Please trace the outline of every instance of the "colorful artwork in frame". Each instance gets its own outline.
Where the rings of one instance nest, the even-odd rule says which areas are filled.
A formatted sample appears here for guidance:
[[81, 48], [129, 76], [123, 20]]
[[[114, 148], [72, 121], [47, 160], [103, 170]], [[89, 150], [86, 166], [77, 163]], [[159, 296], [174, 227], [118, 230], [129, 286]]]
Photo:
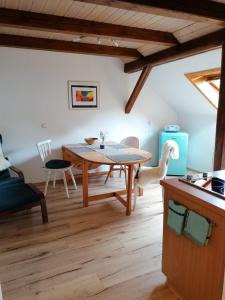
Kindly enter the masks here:
[[69, 105], [70, 109], [98, 109], [99, 107], [99, 83], [97, 82], [86, 82], [72, 81], [68, 81], [69, 91]]

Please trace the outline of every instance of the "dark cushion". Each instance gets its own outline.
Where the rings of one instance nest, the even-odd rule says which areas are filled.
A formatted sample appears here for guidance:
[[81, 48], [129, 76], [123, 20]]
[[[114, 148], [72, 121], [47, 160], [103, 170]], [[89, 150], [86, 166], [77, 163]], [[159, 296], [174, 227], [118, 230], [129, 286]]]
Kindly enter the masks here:
[[13, 185], [24, 182], [22, 178], [20, 177], [10, 177], [4, 180], [0, 181], [0, 191], [3, 188], [9, 187], [9, 188]]
[[10, 174], [8, 169], [5, 170], [1, 171], [0, 172], [0, 182], [3, 180], [10, 178]]
[[71, 166], [71, 162], [65, 160], [56, 159], [48, 161], [45, 165], [46, 168], [51, 169], [61, 169], [66, 168]]
[[13, 184], [10, 188], [1, 188], [0, 191], [0, 211], [4, 211], [14, 209], [28, 204], [34, 202], [39, 201], [40, 199], [39, 195], [34, 192], [27, 184], [23, 183]]

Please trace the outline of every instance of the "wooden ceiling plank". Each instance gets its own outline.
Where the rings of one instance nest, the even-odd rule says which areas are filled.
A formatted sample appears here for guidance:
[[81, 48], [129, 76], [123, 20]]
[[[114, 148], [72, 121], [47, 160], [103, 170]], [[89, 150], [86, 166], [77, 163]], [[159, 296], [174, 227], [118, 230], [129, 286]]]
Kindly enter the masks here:
[[[32, 5], [31, 6], [30, 11], [33, 11], [37, 13], [41, 13], [45, 5], [46, 1], [47, 0], [40, 0], [38, 1], [32, 1]], [[24, 10], [22, 7], [19, 9]], [[15, 10], [15, 7], [14, 8]]]
[[153, 42], [157, 42], [157, 43], [173, 45], [178, 43], [175, 37], [171, 33], [159, 31], [138, 28], [105, 23], [72, 18], [63, 17], [51, 15], [15, 10], [10, 9], [0, 8], [0, 24], [7, 26], [13, 26], [30, 29], [35, 29], [53, 32], [62, 32], [70, 34], [75, 34], [79, 33], [84, 34], [110, 37], [119, 39], [132, 41]]
[[[140, 26], [139, 25], [142, 19], [144, 14], [142, 13], [135, 13], [134, 11], [134, 15], [131, 19], [127, 20], [126, 24], [123, 25], [134, 27], [142, 27]], [[148, 29], [144, 26], [143, 28], [144, 28]], [[120, 19], [119, 17], [118, 22]], [[122, 11], [124, 10], [119, 10]]]
[[[49, 1], [45, 1], [44, 5], [40, 8], [42, 9], [37, 11], [36, 10], [32, 10], [35, 12], [39, 12], [41, 13], [43, 12], [47, 14], [54, 14], [54, 13], [57, 9], [61, 0], [53, 0], [55, 1], [49, 0], [51, 1], [47, 0]], [[33, 0], [33, 2], [42, 2], [39, 0], [39, 1]], [[21, 10], [23, 10], [22, 7]], [[30, 11], [32, 11], [31, 8]]]
[[174, 0], [172, 1], [164, 0], [104, 0], [79, 0], [80, 2], [87, 3], [92, 3], [106, 6], [119, 8], [141, 12], [171, 17], [185, 19], [196, 21], [210, 21], [215, 22], [219, 24], [225, 24], [225, 4], [209, 0], [188, 0]]
[[[200, 36], [207, 34], [211, 32], [215, 32], [216, 31], [224, 28], [225, 27], [216, 24], [208, 23], [193, 23], [190, 25], [177, 30], [173, 31], [173, 33], [181, 43], [185, 42], [194, 38]], [[199, 36], [194, 36], [197, 34]]]
[[[88, 19], [95, 21], [98, 21], [98, 17], [100, 13], [101, 15], [101, 11], [102, 12], [107, 8], [103, 6], [100, 6], [96, 5], [94, 9], [88, 17]], [[75, 14], [70, 17], [74, 17], [77, 15]]]
[[146, 68], [145, 66], [140, 76], [132, 93], [127, 103], [125, 108], [125, 112], [126, 114], [130, 113], [141, 91], [146, 81], [147, 80], [152, 68], [151, 66], [147, 66]]
[[[63, 1], [60, 1], [59, 4], [58, 3], [54, 12], [54, 15], [62, 16], [66, 16], [66, 15], [70, 10], [72, 8], [72, 4], [69, 0], [69, 2], [65, 1], [67, 2]], [[40, 11], [43, 12], [45, 11]]]
[[[101, 20], [95, 20], [98, 21], [103, 21], [101, 22], [107, 21], [107, 23], [110, 23], [116, 25], [118, 24], [119, 25], [131, 26], [127, 24], [129, 22], [124, 22], [124, 17], [125, 15], [124, 10], [116, 9], [118, 10], [114, 12], [110, 17], [111, 18], [105, 19], [101, 16]], [[102, 6], [97, 6], [100, 7], [104, 7]], [[135, 27], [137, 26], [132, 26]], [[108, 9], [107, 7], [106, 9]]]
[[114, 16], [109, 18], [108, 23], [112, 23], [120, 25], [120, 20], [122, 20], [122, 22], [127, 24], [127, 22], [133, 18], [135, 14], [135, 12], [129, 11], [128, 10], [125, 14], [123, 10], [122, 13], [123, 11], [122, 18], [121, 18], [120, 14], [116, 14], [118, 13], [117, 10], [115, 14], [114, 12]]
[[153, 54], [129, 63], [125, 64], [124, 72], [129, 73], [135, 72], [140, 70], [144, 67], [148, 65], [156, 66], [157, 65], [163, 64], [194, 55], [218, 48], [220, 47], [225, 39], [225, 29], [221, 29], [221, 30], [211, 33], [189, 41], [176, 46], [171, 47], [167, 49], [157, 52]]
[[43, 38], [39, 38], [20, 36], [16, 35], [0, 34], [0, 46], [5, 46], [19, 48], [23, 48], [41, 50], [56, 51], [60, 52], [77, 53], [83, 54], [102, 55], [116, 57], [140, 57], [141, 55], [136, 49], [132, 49], [120, 47], [116, 47], [99, 45], [84, 43], [78, 43], [67, 41], [49, 39]]
[[217, 114], [216, 136], [215, 142], [214, 161], [214, 170], [218, 170], [225, 169], [225, 120], [224, 116], [225, 114], [225, 44], [223, 44], [222, 50], [222, 54], [221, 75], [221, 79], [220, 90], [218, 107]]

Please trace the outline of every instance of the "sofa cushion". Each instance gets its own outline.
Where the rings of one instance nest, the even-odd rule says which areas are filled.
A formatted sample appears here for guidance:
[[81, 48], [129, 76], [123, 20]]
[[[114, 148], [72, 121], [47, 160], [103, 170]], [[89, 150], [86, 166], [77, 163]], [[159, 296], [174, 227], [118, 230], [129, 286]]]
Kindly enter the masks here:
[[45, 168], [52, 169], [61, 169], [66, 168], [71, 166], [71, 162], [69, 161], [58, 159], [53, 159], [55, 160], [51, 160], [47, 162], [45, 166], [47, 167]]
[[8, 168], [7, 170], [1, 171], [0, 172], [0, 182], [3, 180], [10, 178], [10, 174]]
[[5, 180], [0, 181], [0, 191], [3, 187], [4, 188], [8, 187], [9, 188], [13, 185], [24, 182], [22, 178], [20, 177], [8, 177], [10, 178], [6, 178]]
[[26, 205], [33, 202], [39, 201], [40, 199], [39, 195], [34, 192], [27, 184], [23, 183], [19, 183], [11, 186], [10, 188], [6, 187], [1, 188], [0, 193], [1, 194], [0, 201], [0, 211], [4, 211], [13, 209], [18, 208], [24, 205]]

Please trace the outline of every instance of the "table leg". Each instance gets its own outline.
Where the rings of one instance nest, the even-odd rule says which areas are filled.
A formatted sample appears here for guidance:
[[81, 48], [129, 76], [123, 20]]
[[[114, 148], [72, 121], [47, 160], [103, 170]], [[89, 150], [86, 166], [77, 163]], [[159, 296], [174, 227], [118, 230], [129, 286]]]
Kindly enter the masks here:
[[134, 166], [132, 165], [128, 165], [128, 175], [127, 192], [127, 203], [126, 214], [128, 217], [131, 213], [131, 206], [132, 194], [133, 178], [133, 170]]
[[88, 207], [88, 162], [85, 160], [83, 160], [82, 165], [82, 177], [83, 199], [83, 207]]
[[144, 194], [143, 188], [139, 187], [138, 189], [139, 191], [139, 196], [143, 196]]

